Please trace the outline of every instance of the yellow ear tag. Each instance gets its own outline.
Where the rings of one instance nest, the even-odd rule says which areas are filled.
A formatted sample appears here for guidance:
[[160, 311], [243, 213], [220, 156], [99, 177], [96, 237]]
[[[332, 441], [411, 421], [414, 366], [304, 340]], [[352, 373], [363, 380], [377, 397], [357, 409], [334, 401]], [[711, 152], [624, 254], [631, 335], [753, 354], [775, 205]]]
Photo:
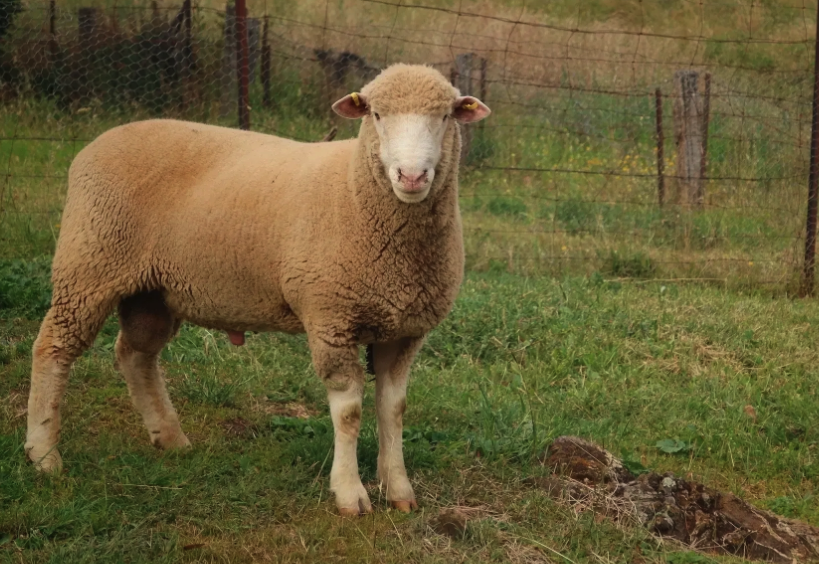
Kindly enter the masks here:
[[351, 93], [351, 97], [356, 107], [360, 106], [360, 99], [358, 93], [354, 93]]
[[471, 103], [465, 103], [462, 105], [462, 109], [469, 110], [474, 110], [478, 108], [478, 104], [477, 102], [473, 102]]

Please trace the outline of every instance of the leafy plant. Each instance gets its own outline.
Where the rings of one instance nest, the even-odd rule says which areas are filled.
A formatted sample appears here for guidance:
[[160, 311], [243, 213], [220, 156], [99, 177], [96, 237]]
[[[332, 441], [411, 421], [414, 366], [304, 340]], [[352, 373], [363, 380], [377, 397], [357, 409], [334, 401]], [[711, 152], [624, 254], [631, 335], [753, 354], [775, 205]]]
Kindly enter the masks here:
[[675, 454], [687, 452], [693, 448], [693, 445], [684, 441], [677, 439], [664, 439], [656, 443], [656, 447], [663, 452], [669, 454]]

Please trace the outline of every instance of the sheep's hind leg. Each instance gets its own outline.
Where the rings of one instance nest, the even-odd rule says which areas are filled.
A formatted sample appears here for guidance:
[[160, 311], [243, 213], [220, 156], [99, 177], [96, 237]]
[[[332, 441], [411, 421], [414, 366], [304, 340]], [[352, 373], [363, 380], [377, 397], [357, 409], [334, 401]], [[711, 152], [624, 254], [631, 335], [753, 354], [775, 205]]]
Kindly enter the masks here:
[[177, 414], [170, 400], [158, 359], [162, 349], [178, 330], [179, 323], [173, 317], [159, 292], [153, 291], [134, 295], [122, 300], [119, 306], [119, 313], [121, 329], [115, 346], [118, 368], [124, 376], [134, 405], [141, 415], [148, 430], [151, 442], [156, 446], [164, 449], [187, 447], [190, 443], [181, 428]]
[[32, 357], [31, 387], [28, 403], [28, 414], [25, 450], [28, 457], [40, 471], [57, 472], [62, 468], [62, 458], [57, 448], [61, 427], [61, 405], [67, 386], [70, 369], [74, 361], [91, 345], [115, 303], [115, 299], [103, 294], [84, 296], [80, 299], [63, 299], [60, 284], [56, 283], [52, 306], [45, 317], [33, 346]]
[[379, 438], [378, 473], [380, 482], [386, 489], [386, 496], [391, 505], [400, 511], [407, 512], [417, 508], [415, 496], [404, 466], [402, 435], [403, 429], [403, 416], [406, 406], [406, 395], [407, 383], [410, 366], [424, 339], [404, 339], [392, 342], [374, 344], [374, 367], [376, 375], [376, 404]]
[[360, 427], [364, 377], [364, 373], [358, 357], [358, 350], [356, 346], [339, 347], [329, 345], [319, 339], [310, 336], [310, 345], [315, 369], [326, 385], [331, 415], [335, 433], [333, 462], [330, 477], [330, 488], [334, 492], [339, 513], [344, 516], [360, 515], [372, 511], [371, 503], [359, 475], [356, 450]]

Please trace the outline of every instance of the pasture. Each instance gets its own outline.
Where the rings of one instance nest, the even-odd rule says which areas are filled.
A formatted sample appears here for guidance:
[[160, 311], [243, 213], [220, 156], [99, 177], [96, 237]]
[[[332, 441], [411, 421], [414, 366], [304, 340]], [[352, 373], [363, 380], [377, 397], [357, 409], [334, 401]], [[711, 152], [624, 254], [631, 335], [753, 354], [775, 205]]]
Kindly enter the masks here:
[[[171, 393], [194, 448], [186, 453], [162, 453], [151, 447], [124, 383], [112, 367], [116, 320], [109, 321], [94, 347], [77, 363], [69, 385], [62, 438], [66, 472], [56, 477], [38, 475], [24, 459], [23, 444], [31, 346], [48, 297], [48, 259], [4, 261], [0, 270], [3, 300], [0, 333], [0, 559], [10, 562], [306, 562], [315, 560], [473, 562], [702, 562], [704, 557], [656, 540], [642, 528], [622, 527], [557, 502], [526, 480], [546, 473], [536, 459], [555, 436], [572, 433], [595, 441], [634, 464], [692, 477], [784, 515], [819, 524], [815, 494], [819, 477], [819, 416], [816, 380], [817, 305], [813, 302], [675, 284], [605, 282], [602, 277], [528, 278], [506, 273], [470, 273], [452, 316], [433, 334], [413, 370], [405, 420], [406, 460], [422, 510], [408, 516], [387, 510], [374, 481], [377, 446], [371, 384], [366, 388], [364, 421], [359, 448], [362, 472], [377, 511], [356, 521], [338, 518], [327, 489], [333, 435], [323, 387], [312, 372], [304, 337], [253, 335], [245, 348], [232, 348], [225, 336], [186, 325], [162, 355]], [[448, 507], [465, 508], [472, 517], [460, 539], [436, 533], [436, 515]], [[680, 439], [687, 446], [678, 454], [665, 454], [655, 445], [663, 439]]]
[[[372, 383], [367, 383], [359, 455], [362, 476], [376, 510], [361, 519], [340, 519], [328, 489], [334, 437], [324, 386], [315, 376], [304, 336], [250, 334], [246, 347], [231, 347], [225, 334], [185, 325], [161, 356], [171, 395], [193, 449], [166, 454], [153, 448], [113, 364], [117, 322], [113, 316], [73, 370], [64, 407], [61, 449], [66, 469], [58, 476], [37, 475], [23, 451], [32, 344], [50, 299], [50, 261], [59, 229], [68, 168], [78, 149], [116, 124], [158, 115], [146, 107], [91, 100], [63, 107], [45, 96], [19, 96], [0, 103], [0, 163], [6, 175], [0, 188], [0, 562], [451, 562], [696, 564], [740, 559], [705, 555], [553, 498], [535, 480], [550, 472], [538, 462], [554, 437], [571, 434], [599, 443], [634, 468], [673, 472], [734, 494], [762, 508], [819, 526], [819, 303], [794, 297], [803, 246], [812, 48], [797, 42], [816, 24], [801, 2], [746, 4], [607, 0], [586, 3], [550, 2], [550, 13], [509, 2], [462, 2], [458, 8], [541, 24], [629, 29], [723, 40], [688, 44], [644, 36], [582, 35], [573, 43], [558, 31], [466, 18], [454, 20], [390, 6], [279, 2], [249, 4], [277, 15], [278, 57], [273, 67], [275, 108], [262, 108], [258, 83], [251, 89], [252, 129], [318, 142], [331, 126], [320, 76], [295, 59], [290, 44], [325, 45], [381, 56], [379, 39], [363, 37], [362, 27], [442, 41], [436, 49], [407, 42], [389, 60], [447, 59], [452, 37], [486, 47], [490, 71], [488, 103], [495, 112], [477, 134], [460, 186], [468, 258], [466, 280], [452, 314], [430, 337], [412, 370], [404, 422], [405, 459], [421, 510], [408, 515], [389, 510], [376, 480], [377, 439]], [[657, 206], [653, 87], [668, 88], [673, 67], [650, 61], [680, 61], [715, 69], [707, 200], [702, 210]], [[233, 126], [236, 120], [205, 104], [164, 114]], [[291, 23], [330, 16], [348, 35]], [[454, 508], [469, 518], [456, 533], [441, 526], [441, 515]], [[751, 33], [784, 40], [784, 44], [732, 43]], [[665, 167], [673, 176], [676, 157], [669, 128]], [[206, 32], [216, 6], [203, 3], [201, 27]], [[355, 125], [340, 124], [339, 139], [356, 135]], [[544, 76], [555, 78], [547, 85], [525, 83]]]

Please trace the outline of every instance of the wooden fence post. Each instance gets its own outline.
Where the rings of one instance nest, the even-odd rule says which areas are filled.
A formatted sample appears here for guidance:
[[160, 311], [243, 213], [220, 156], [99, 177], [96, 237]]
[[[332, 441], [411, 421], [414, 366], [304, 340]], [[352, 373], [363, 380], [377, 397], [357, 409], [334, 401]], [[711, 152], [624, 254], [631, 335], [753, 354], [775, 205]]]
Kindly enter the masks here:
[[701, 101], [698, 91], [698, 84], [699, 74], [695, 71], [676, 71], [674, 77], [675, 91], [676, 95], [674, 105], [675, 137], [677, 152], [677, 165], [676, 202], [686, 207], [691, 207], [696, 204], [696, 199], [700, 191], [700, 179], [702, 155], [702, 120]]
[[[817, 210], [819, 206], [819, 28], [817, 28], [815, 45], [814, 78], [810, 159], [810, 167], [809, 171], [805, 250], [800, 296], [810, 296], [814, 295], [817, 227]], [[819, 5], [817, 5], [817, 14], [819, 17]]]
[[664, 143], [663, 120], [662, 93], [660, 88], [657, 88], [655, 92], [656, 128], [656, 141], [658, 188], [658, 204], [661, 209], [664, 205], [665, 195], [664, 170]]
[[[455, 85], [460, 91], [462, 95], [473, 95], [473, 83], [472, 78], [473, 60], [474, 56], [471, 52], [457, 55], [455, 63]], [[472, 144], [473, 132], [472, 125], [464, 124], [461, 129], [462, 135], [462, 142], [460, 160], [461, 165], [465, 165]]]
[[696, 205], [703, 206], [705, 199], [705, 189], [707, 173], [708, 139], [708, 132], [710, 124], [710, 107], [711, 85], [711, 72], [705, 72], [705, 84], [703, 102], [703, 116], [701, 128], [702, 136], [702, 151], [700, 175], [698, 190], [696, 196]]

